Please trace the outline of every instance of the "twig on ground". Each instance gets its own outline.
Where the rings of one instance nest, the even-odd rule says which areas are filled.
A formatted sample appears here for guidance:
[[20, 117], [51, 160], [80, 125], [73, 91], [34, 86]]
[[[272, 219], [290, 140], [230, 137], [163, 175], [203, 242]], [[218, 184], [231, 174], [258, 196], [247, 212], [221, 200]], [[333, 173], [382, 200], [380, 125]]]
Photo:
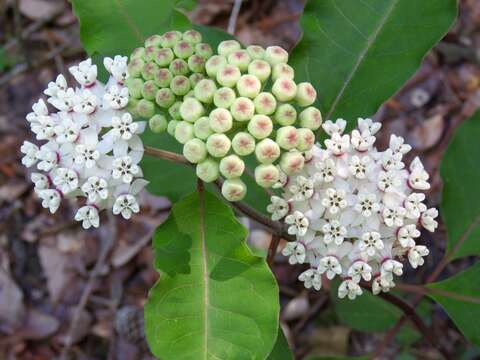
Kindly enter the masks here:
[[237, 21], [241, 6], [242, 2], [242, 0], [235, 0], [232, 9], [228, 24], [227, 31], [229, 34], [234, 35]]

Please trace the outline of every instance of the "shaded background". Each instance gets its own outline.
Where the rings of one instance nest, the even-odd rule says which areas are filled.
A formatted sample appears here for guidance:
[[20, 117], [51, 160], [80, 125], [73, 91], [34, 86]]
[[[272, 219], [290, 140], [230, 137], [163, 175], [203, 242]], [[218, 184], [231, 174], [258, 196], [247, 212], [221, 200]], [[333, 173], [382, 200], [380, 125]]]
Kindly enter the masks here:
[[[106, 218], [102, 229], [85, 231], [73, 220], [74, 208], [66, 204], [53, 216], [41, 206], [33, 191], [27, 170], [21, 165], [19, 148], [23, 140], [31, 138], [25, 116], [48, 83], [60, 72], [67, 76], [69, 66], [85, 57], [79, 38], [79, 26], [68, 2], [63, 0], [0, 0], [0, 360], [7, 359], [150, 359], [143, 335], [142, 310], [148, 290], [159, 277], [154, 270], [150, 239], [154, 228], [167, 217], [170, 205], [167, 199], [142, 194], [142, 212], [128, 223], [118, 218]], [[455, 128], [480, 107], [480, 0], [461, 0], [458, 20], [449, 33], [426, 57], [421, 67], [410, 81], [378, 111], [375, 118], [384, 124], [378, 145], [385, 146], [391, 133], [403, 136], [415, 148], [409, 156], [420, 155], [432, 177], [428, 206], [438, 206], [442, 187], [438, 170], [440, 160]], [[302, 268], [291, 268], [282, 256], [277, 256], [274, 270], [280, 284], [282, 308], [282, 326], [297, 359], [309, 355], [358, 355], [373, 351], [385, 335], [358, 332], [339, 324], [327, 292], [308, 292], [296, 279]], [[298, 22], [303, 6], [302, 0], [244, 0], [236, 25], [236, 35], [244, 44], [279, 45], [291, 50], [301, 34]], [[439, 306], [430, 307], [432, 330], [457, 359], [479, 358], [480, 352], [469, 346]], [[193, 22], [227, 28], [234, 0], [198, 0], [199, 5], [190, 15]], [[431, 252], [424, 267], [405, 275], [405, 282], [421, 283], [444, 252], [447, 237], [441, 225], [436, 234], [423, 234]], [[439, 359], [437, 352], [421, 339], [417, 339], [404, 350], [401, 341], [390, 344], [385, 354], [386, 359]], [[246, 224], [253, 227], [249, 243], [261, 250], [267, 248], [271, 237], [253, 224]], [[468, 258], [447, 266], [442, 277], [455, 273], [472, 263]]]

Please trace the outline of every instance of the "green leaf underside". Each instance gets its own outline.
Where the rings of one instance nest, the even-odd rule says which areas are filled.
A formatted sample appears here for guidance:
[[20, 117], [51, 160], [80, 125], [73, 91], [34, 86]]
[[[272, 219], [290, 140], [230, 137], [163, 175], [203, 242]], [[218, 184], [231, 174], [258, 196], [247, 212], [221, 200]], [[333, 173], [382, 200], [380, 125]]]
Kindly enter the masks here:
[[442, 160], [440, 171], [444, 183], [441, 207], [442, 217], [446, 225], [448, 234], [448, 247], [447, 251], [450, 255], [450, 260], [470, 255], [480, 255], [480, 249], [480, 172], [477, 165], [480, 157], [480, 111], [470, 119], [464, 122], [456, 131]]
[[478, 320], [480, 317], [480, 264], [479, 262], [466, 270], [446, 280], [426, 285], [431, 290], [428, 295], [442, 306], [456, 325], [470, 342], [476, 346], [480, 346], [480, 324]]
[[282, 330], [279, 326], [277, 339], [273, 349], [269, 356], [268, 356], [266, 360], [293, 360], [293, 355], [289, 347], [288, 343]]
[[[301, 22], [304, 32], [302, 39], [292, 53], [291, 64], [296, 69], [296, 80], [311, 81], [317, 90], [324, 119], [335, 119], [340, 117], [353, 121], [358, 117], [366, 117], [374, 114], [382, 103], [395, 93], [406, 80], [411, 77], [420, 64], [427, 51], [446, 33], [456, 16], [456, 0], [431, 0], [427, 1], [407, 0], [310, 0], [307, 4]], [[354, 122], [350, 121], [349, 126], [353, 126]]]
[[188, 196], [175, 205], [168, 220], [158, 228], [154, 238], [156, 265], [161, 274], [161, 280], [151, 289], [145, 309], [145, 325], [147, 337], [152, 352], [162, 359], [265, 359], [272, 349], [277, 338], [279, 305], [277, 284], [264, 259], [253, 256], [245, 243], [247, 231], [235, 218], [231, 209], [220, 200], [208, 192], [200, 191]]

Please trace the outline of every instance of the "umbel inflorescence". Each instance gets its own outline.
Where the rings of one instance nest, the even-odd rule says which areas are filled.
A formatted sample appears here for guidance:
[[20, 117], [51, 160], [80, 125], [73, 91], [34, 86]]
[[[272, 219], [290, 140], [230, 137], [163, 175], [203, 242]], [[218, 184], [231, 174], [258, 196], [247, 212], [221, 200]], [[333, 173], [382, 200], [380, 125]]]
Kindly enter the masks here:
[[[68, 69], [80, 86], [75, 88], [68, 87], [67, 81], [63, 75], [58, 75], [55, 82], [50, 82], [44, 92], [47, 97], [47, 103], [41, 99], [33, 105], [33, 111], [26, 116], [37, 141], [44, 142], [39, 146], [26, 140], [20, 149], [24, 155], [22, 162], [27, 167], [35, 166], [41, 172], [33, 172], [31, 178], [35, 185], [35, 191], [42, 200], [42, 206], [55, 213], [64, 198], [74, 198], [81, 199], [81, 205], [75, 215], [75, 219], [82, 222], [84, 228], [99, 227], [99, 212], [103, 209], [111, 209], [114, 214], [121, 214], [126, 220], [139, 211], [139, 206], [135, 196], [148, 184], [142, 177], [142, 171], [139, 164], [145, 150], [139, 135], [145, 129], [145, 122], [134, 122], [131, 115], [125, 110], [129, 101], [129, 93], [124, 84], [128, 77], [127, 64], [128, 57], [115, 56], [114, 58], [104, 58], [104, 66], [111, 75], [106, 85], [97, 80], [97, 68], [89, 58]], [[55, 111], [49, 111], [48, 102]]]
[[315, 137], [313, 132], [320, 127], [322, 120], [320, 111], [312, 106], [316, 99], [316, 91], [310, 83], [294, 83], [294, 71], [288, 64], [288, 53], [280, 47], [272, 46], [265, 49], [259, 46], [250, 46], [245, 49], [235, 40], [224, 41], [219, 44], [216, 56], [207, 44], [201, 43], [202, 37], [197, 31], [188, 31], [184, 33], [174, 32], [151, 36], [146, 42], [144, 47], [133, 51], [129, 67], [132, 78], [128, 81], [130, 92], [135, 99], [136, 114], [150, 119], [150, 126], [154, 132], [169, 131], [183, 146], [183, 154], [191, 163], [196, 164], [196, 175], [206, 182], [212, 182], [222, 176], [226, 179], [221, 190], [227, 200], [239, 201], [246, 195], [246, 187], [241, 178], [245, 170], [244, 157], [253, 156], [259, 162], [254, 171], [255, 180], [262, 187], [276, 187], [287, 177], [300, 171], [304, 164], [304, 153], [313, 147]]
[[425, 246], [415, 244], [420, 235], [419, 226], [433, 233], [437, 225], [437, 210], [424, 205], [425, 195], [422, 191], [429, 189], [428, 176], [419, 158], [415, 158], [408, 167], [402, 162], [402, 157], [412, 148], [400, 137], [391, 135], [389, 146], [385, 151], [378, 151], [374, 146], [376, 133], [381, 125], [369, 119], [358, 119], [358, 128], [350, 134], [343, 134], [347, 122], [340, 119], [335, 122], [328, 121], [323, 124], [323, 129], [330, 137], [325, 142], [325, 150], [315, 145], [302, 171], [290, 177], [284, 185], [282, 197], [273, 196], [268, 210], [272, 215], [272, 220], [283, 220], [288, 226], [288, 232], [296, 237], [296, 241], [287, 243], [282, 253], [288, 257], [291, 264], [307, 264], [311, 267], [300, 274], [299, 278], [307, 288], [321, 289], [323, 275], [332, 280], [337, 276], [343, 279], [338, 289], [338, 296], [353, 299], [362, 293], [360, 281], [371, 282], [373, 293], [385, 292], [394, 287], [394, 276], [400, 276], [403, 272], [402, 258], [406, 258], [413, 268], [421, 266], [429, 252]]

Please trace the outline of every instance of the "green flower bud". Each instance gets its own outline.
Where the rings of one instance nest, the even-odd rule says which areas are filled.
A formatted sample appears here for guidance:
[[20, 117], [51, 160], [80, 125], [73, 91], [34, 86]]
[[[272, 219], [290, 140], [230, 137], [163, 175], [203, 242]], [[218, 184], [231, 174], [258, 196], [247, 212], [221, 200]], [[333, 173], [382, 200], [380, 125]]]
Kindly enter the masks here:
[[167, 129], [168, 123], [166, 117], [160, 114], [157, 114], [150, 118], [148, 123], [150, 128], [152, 132], [157, 133], [162, 133]]
[[175, 132], [175, 138], [179, 143], [184, 144], [190, 140], [194, 138], [194, 132], [193, 125], [190, 123], [186, 121], [181, 121], [176, 125]]
[[250, 120], [253, 116], [255, 111], [255, 107], [253, 102], [249, 99], [244, 97], [236, 98], [230, 108], [233, 118], [238, 121], [246, 121]]
[[174, 137], [175, 137], [175, 133], [177, 125], [181, 122], [176, 120], [172, 120], [168, 122], [167, 131], [168, 134]]
[[183, 40], [193, 45], [200, 43], [202, 40], [202, 35], [197, 31], [193, 30], [189, 30], [183, 33]]
[[145, 55], [145, 48], [143, 47], [139, 47], [135, 49], [134, 49], [130, 56], [130, 60], [139, 59], [143, 60]]
[[194, 92], [195, 91], [191, 90], [186, 94], [184, 96], [184, 100], [188, 98], [195, 98]]
[[157, 86], [161, 87], [162, 88], [168, 88], [173, 78], [173, 75], [168, 69], [162, 68], [156, 71], [154, 75], [154, 80]]
[[205, 68], [208, 76], [212, 78], [216, 78], [217, 74], [221, 68], [222, 69], [226, 64], [227, 66], [227, 59], [223, 56], [217, 55], [213, 55], [206, 63]]
[[264, 115], [260, 115], [256, 114], [258, 115], [253, 116], [249, 122], [247, 127], [249, 132], [253, 136], [258, 139], [262, 139], [268, 137], [271, 133], [273, 129], [273, 124], [271, 120], [268, 116]]
[[146, 47], [145, 48], [145, 53], [144, 57], [146, 61], [154, 61], [155, 58], [157, 53], [160, 49], [158, 47], [154, 46], [148, 46]]
[[178, 96], [181, 96], [186, 94], [190, 91], [191, 87], [190, 86], [190, 82], [188, 78], [182, 75], [176, 75], [172, 80], [170, 87], [174, 94]]
[[155, 99], [156, 102], [160, 107], [168, 109], [169, 108], [175, 103], [176, 98], [174, 93], [168, 88], [163, 88], [159, 90], [158, 90], [156, 94]]
[[254, 174], [256, 183], [265, 188], [271, 187], [278, 181], [280, 174], [278, 168], [271, 164], [261, 164], [255, 168]]
[[231, 142], [229, 138], [224, 134], [213, 134], [208, 137], [207, 142], [207, 150], [212, 156], [217, 157], [224, 157], [229, 151], [231, 146]]
[[269, 138], [267, 138], [262, 140], [256, 145], [255, 150], [255, 154], [258, 161], [263, 164], [270, 164], [279, 158], [281, 151], [279, 146], [276, 142]]
[[312, 130], [311, 130], [307, 128], [301, 128], [297, 129], [298, 140], [297, 149], [302, 152], [308, 151], [313, 147], [315, 140], [315, 136]]
[[255, 60], [258, 59], [262, 59], [264, 58], [265, 50], [263, 47], [256, 45], [250, 45], [252, 46], [248, 46], [246, 49], [251, 58]]
[[195, 137], [200, 138], [198, 139], [206, 140], [213, 132], [209, 124], [209, 117], [204, 116], [198, 119], [194, 124], [194, 131]]
[[137, 112], [137, 106], [140, 100], [132, 97], [130, 97], [129, 100], [126, 110], [134, 117], [138, 117], [140, 116]]
[[255, 109], [258, 114], [269, 115], [273, 114], [275, 111], [277, 104], [277, 102], [274, 96], [270, 93], [266, 92], [261, 92], [254, 100]]
[[230, 87], [234, 87], [240, 78], [241, 74], [240, 70], [237, 66], [233, 65], [227, 64], [218, 71], [217, 74], [216, 78], [218, 83], [223, 86]]
[[154, 59], [157, 64], [161, 67], [165, 67], [169, 65], [174, 59], [174, 55], [173, 51], [169, 48], [164, 48], [156, 52]]
[[228, 55], [228, 63], [236, 66], [242, 71], [246, 71], [251, 61], [251, 59], [247, 51], [245, 50], [237, 50]]
[[142, 97], [143, 81], [139, 78], [128, 77], [126, 81], [126, 86], [128, 87], [130, 96], [134, 98], [140, 98]]
[[206, 59], [210, 58], [213, 54], [213, 51], [209, 44], [205, 43], [200, 43], [195, 45], [195, 53], [200, 56], [201, 56], [205, 59]]
[[151, 101], [145, 99], [141, 99], [138, 103], [136, 107], [136, 113], [141, 117], [147, 119], [151, 118], [155, 113], [155, 104]]
[[269, 63], [263, 60], [258, 60], [258, 59], [251, 62], [248, 67], [248, 73], [257, 77], [260, 81], [264, 82], [270, 77], [271, 73], [271, 67]]
[[261, 88], [261, 84], [260, 80], [256, 77], [252, 75], [242, 75], [237, 83], [237, 88], [239, 95], [243, 97], [254, 98], [260, 93]]
[[236, 98], [236, 95], [234, 90], [230, 88], [226, 87], [222, 87], [215, 92], [213, 100], [214, 101], [214, 105], [219, 108], [228, 108], [232, 105]]
[[276, 142], [277, 142], [279, 146], [286, 150], [290, 150], [296, 148], [298, 144], [298, 137], [297, 130], [295, 127], [291, 126], [282, 126], [284, 127], [280, 127], [277, 131], [276, 138]]
[[202, 104], [197, 99], [193, 97], [185, 98], [184, 101], [180, 107], [180, 114], [183, 120], [193, 123], [198, 119], [204, 114], [204, 108]]
[[293, 125], [296, 122], [297, 118], [297, 112], [295, 108], [291, 105], [289, 104], [281, 104], [277, 109], [274, 116], [275, 121], [279, 124], [283, 126]]
[[270, 63], [273, 66], [280, 63], [288, 63], [288, 58], [289, 56], [287, 51], [282, 48], [278, 46], [271, 46], [266, 49], [264, 57], [266, 61]]
[[240, 179], [229, 179], [223, 182], [221, 191], [226, 200], [233, 202], [242, 200], [246, 196], [247, 188], [244, 182]]
[[219, 133], [224, 133], [228, 131], [232, 128], [233, 122], [231, 113], [227, 109], [221, 108], [217, 108], [212, 111], [209, 116], [209, 123], [210, 127], [214, 132]]
[[170, 31], [161, 36], [161, 46], [165, 48], [172, 48], [182, 39], [182, 35], [180, 32], [176, 31]]
[[322, 118], [320, 110], [314, 107], [308, 107], [300, 113], [299, 117], [300, 121], [300, 126], [306, 128], [308, 128], [312, 130], [316, 130], [321, 126], [322, 122]]
[[209, 79], [203, 79], [195, 86], [194, 91], [195, 97], [202, 102], [208, 104], [212, 102], [214, 96], [217, 89], [216, 85], [214, 81]]
[[193, 55], [188, 58], [188, 65], [189, 69], [193, 72], [197, 72], [199, 73], [204, 71], [205, 69], [205, 59], [202, 57], [198, 55]]
[[142, 77], [146, 80], [153, 80], [154, 78], [155, 73], [158, 72], [159, 67], [153, 62], [149, 62], [144, 65], [142, 70], [141, 73]]
[[142, 89], [142, 95], [145, 99], [150, 100], [154, 100], [157, 92], [158, 90], [158, 88], [153, 80], [149, 80], [145, 82]]
[[161, 42], [162, 38], [160, 35], [156, 35], [156, 34], [149, 37], [145, 40], [145, 47], [147, 47], [152, 46], [157, 47], [161, 46]]
[[226, 57], [232, 53], [233, 52], [241, 49], [241, 46], [239, 42], [235, 40], [225, 40], [227, 41], [222, 41], [218, 46], [218, 54], [222, 55]]
[[175, 59], [170, 63], [169, 68], [173, 75], [185, 75], [189, 73], [189, 68], [187, 62], [181, 59]]
[[180, 41], [174, 46], [173, 50], [175, 54], [178, 58], [185, 59], [189, 58], [194, 52], [194, 50], [193, 45], [185, 41]]
[[181, 101], [177, 101], [169, 108], [168, 112], [172, 119], [176, 120], [180, 120], [182, 119], [180, 113], [180, 107], [182, 103]]
[[313, 104], [316, 100], [317, 96], [316, 90], [314, 88], [311, 83], [305, 82], [298, 84], [297, 89], [296, 100], [299, 105], [303, 107], [309, 106]]
[[301, 171], [304, 165], [305, 159], [299, 151], [295, 150], [291, 150], [291, 151], [283, 153], [280, 162], [280, 169], [288, 175], [292, 175]]
[[225, 178], [229, 179], [236, 178], [240, 177], [243, 173], [245, 169], [245, 165], [244, 161], [240, 159], [237, 155], [229, 155], [225, 157], [220, 161], [219, 168], [220, 172]]
[[140, 77], [142, 73], [142, 71], [145, 65], [145, 61], [141, 58], [133, 58], [128, 65], [128, 72], [131, 78], [132, 77]]
[[191, 85], [192, 88], [196, 88], [195, 87], [199, 82], [205, 78], [205, 76], [201, 73], [194, 73], [190, 75], [189, 78]]
[[196, 171], [197, 177], [201, 179], [203, 181], [208, 183], [217, 180], [219, 176], [219, 168], [218, 163], [215, 159], [208, 158], [207, 159], [203, 161], [196, 166]]
[[272, 78], [274, 82], [280, 78], [286, 78], [292, 80], [294, 79], [294, 69], [290, 66], [287, 64], [280, 63], [282, 64], [276, 64], [274, 67], [273, 65]]
[[280, 78], [275, 81], [272, 87], [272, 92], [280, 102], [287, 102], [292, 100], [296, 97], [297, 87], [294, 81], [287, 78]]
[[183, 150], [183, 154], [188, 161], [192, 163], [197, 163], [201, 162], [206, 159], [207, 155], [206, 145], [201, 139], [193, 138], [185, 143]]
[[233, 137], [232, 142], [232, 147], [235, 153], [236, 153], [241, 156], [246, 156], [252, 154], [255, 149], [255, 139], [249, 134], [245, 132], [239, 132]]

